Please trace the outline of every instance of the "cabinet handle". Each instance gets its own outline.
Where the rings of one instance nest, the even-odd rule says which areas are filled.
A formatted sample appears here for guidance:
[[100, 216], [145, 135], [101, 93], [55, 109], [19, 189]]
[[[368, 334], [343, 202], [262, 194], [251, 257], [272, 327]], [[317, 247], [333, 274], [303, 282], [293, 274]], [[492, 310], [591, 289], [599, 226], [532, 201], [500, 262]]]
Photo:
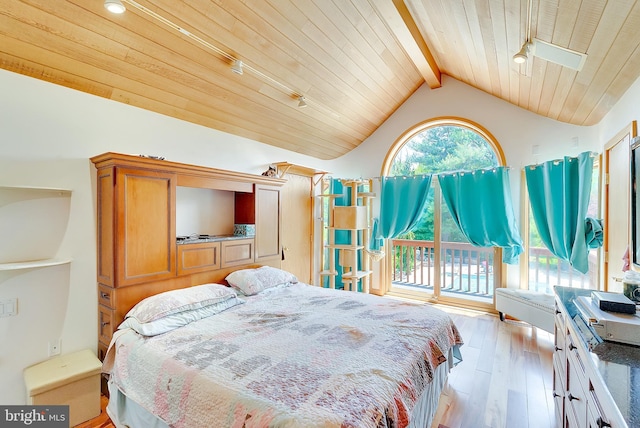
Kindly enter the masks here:
[[108, 321], [102, 321], [101, 323], [101, 327], [104, 327], [110, 324], [110, 322]]
[[597, 426], [600, 428], [611, 427], [611, 425], [607, 422], [602, 419], [602, 417], [598, 417], [597, 420]]
[[103, 299], [107, 299], [109, 298], [109, 294], [102, 291], [100, 293], [100, 297]]
[[569, 393], [568, 397], [569, 401], [573, 401], [574, 400], [580, 401], [580, 399], [579, 398], [574, 396], [570, 393]]
[[562, 396], [554, 391], [553, 393], [553, 397], [555, 398], [560, 397]]
[[557, 315], [561, 313], [561, 311], [557, 309], [555, 309], [555, 314]]
[[561, 351], [564, 349], [557, 346], [555, 346], [555, 351]]
[[574, 351], [572, 350], [577, 349], [577, 347], [572, 343], [570, 343], [569, 346], [569, 350]]

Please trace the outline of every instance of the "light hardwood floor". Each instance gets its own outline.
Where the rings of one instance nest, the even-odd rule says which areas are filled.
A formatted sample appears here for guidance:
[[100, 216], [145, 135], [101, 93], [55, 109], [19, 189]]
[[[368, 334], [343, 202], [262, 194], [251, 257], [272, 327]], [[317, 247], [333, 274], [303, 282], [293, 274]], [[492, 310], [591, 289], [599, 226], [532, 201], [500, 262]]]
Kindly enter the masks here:
[[451, 371], [448, 383], [441, 397], [439, 406], [432, 428], [555, 428], [555, 411], [552, 396], [553, 381], [552, 358], [554, 344], [553, 335], [524, 323], [507, 319], [502, 323], [497, 316], [439, 305], [441, 309], [449, 313], [458, 327], [465, 343], [462, 348], [463, 361]]
[[[451, 371], [448, 383], [442, 395], [432, 428], [555, 428], [552, 394], [552, 368], [553, 336], [546, 332], [516, 321], [501, 322], [496, 315], [439, 305], [439, 308], [449, 313], [459, 329], [465, 343], [462, 348], [463, 361]], [[100, 417], [82, 424], [81, 428], [114, 428], [104, 412]], [[103, 409], [107, 401], [103, 396]]]

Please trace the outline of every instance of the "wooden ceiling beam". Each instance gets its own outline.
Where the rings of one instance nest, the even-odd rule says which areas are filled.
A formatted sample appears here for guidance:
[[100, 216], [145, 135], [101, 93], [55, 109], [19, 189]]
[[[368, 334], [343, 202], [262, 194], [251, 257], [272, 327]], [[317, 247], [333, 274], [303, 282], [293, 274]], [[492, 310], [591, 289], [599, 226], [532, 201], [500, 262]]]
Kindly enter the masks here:
[[433, 89], [441, 87], [441, 72], [432, 54], [411, 14], [403, 0], [393, 0], [395, 11], [389, 10], [381, 10], [391, 29], [406, 52], [431, 89]]

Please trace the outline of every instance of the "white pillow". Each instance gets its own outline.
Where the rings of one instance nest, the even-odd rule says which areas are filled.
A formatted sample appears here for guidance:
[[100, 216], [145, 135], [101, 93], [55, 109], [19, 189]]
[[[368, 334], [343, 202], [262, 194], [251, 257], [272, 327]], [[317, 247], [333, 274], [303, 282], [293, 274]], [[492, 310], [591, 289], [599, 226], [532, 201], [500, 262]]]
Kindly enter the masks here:
[[164, 333], [198, 320], [217, 314], [234, 306], [244, 303], [244, 301], [234, 296], [233, 297], [214, 304], [194, 309], [179, 312], [148, 322], [141, 322], [134, 317], [126, 318], [117, 329], [131, 328], [138, 333], [145, 336], [153, 336]]
[[174, 314], [216, 304], [222, 301], [237, 297], [236, 291], [229, 287], [219, 284], [212, 283], [164, 292], [146, 298], [134, 306], [127, 314], [125, 318], [134, 318], [141, 323], [146, 323]]
[[268, 266], [264, 266], [256, 269], [244, 269], [233, 272], [226, 277], [227, 282], [233, 287], [237, 289], [246, 296], [257, 294], [264, 290], [282, 285], [285, 285], [298, 282], [297, 278], [292, 274], [280, 269]]

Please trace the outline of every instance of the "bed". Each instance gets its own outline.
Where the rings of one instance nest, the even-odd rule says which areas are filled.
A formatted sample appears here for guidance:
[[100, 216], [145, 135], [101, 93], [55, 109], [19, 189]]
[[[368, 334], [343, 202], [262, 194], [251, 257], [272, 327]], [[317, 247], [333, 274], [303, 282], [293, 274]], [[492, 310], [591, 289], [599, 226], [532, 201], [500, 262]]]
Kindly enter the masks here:
[[166, 292], [144, 299], [131, 310], [113, 337], [103, 364], [103, 371], [109, 375], [110, 398], [107, 410], [115, 426], [146, 427], [426, 427], [430, 424], [449, 371], [460, 358], [461, 336], [448, 314], [433, 307], [359, 293], [321, 288], [297, 282], [292, 275], [275, 268], [262, 267], [236, 271], [226, 278], [232, 286], [209, 284]]

